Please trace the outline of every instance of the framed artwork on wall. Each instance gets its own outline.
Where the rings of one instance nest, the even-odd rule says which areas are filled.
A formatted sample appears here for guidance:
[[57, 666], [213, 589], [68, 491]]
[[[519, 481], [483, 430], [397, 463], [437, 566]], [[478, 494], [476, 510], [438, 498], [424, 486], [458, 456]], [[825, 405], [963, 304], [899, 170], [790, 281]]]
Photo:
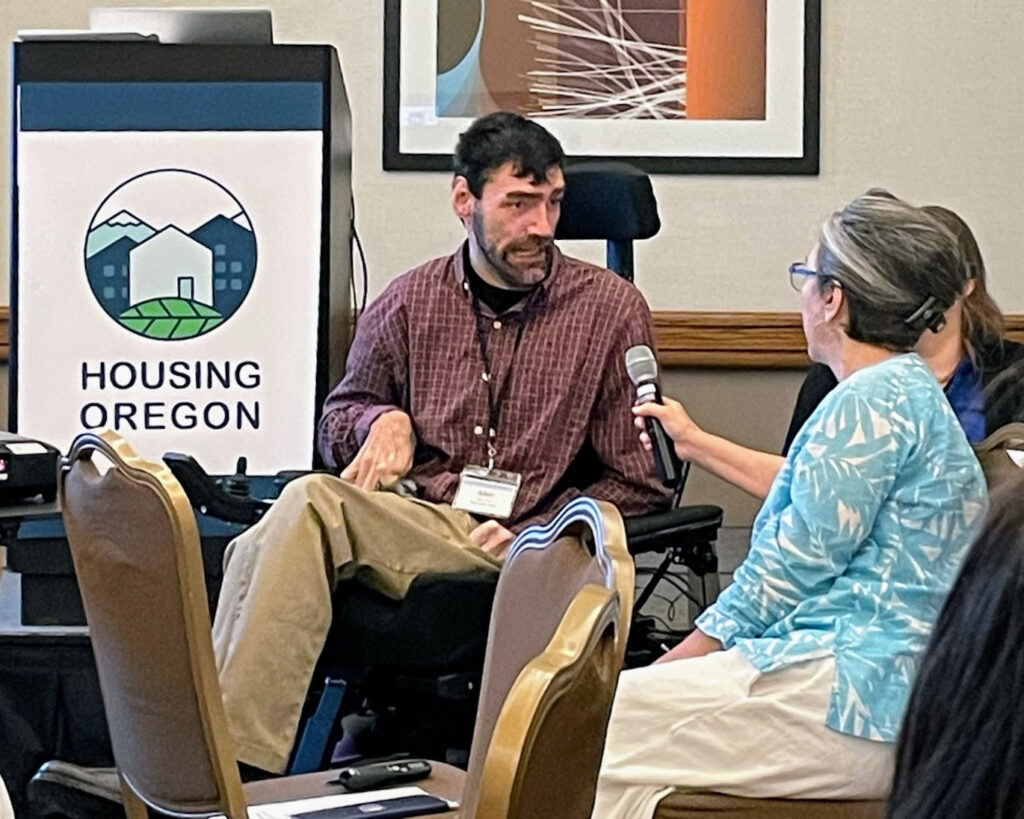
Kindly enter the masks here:
[[384, 170], [449, 170], [456, 138], [474, 118], [496, 110], [515, 110], [542, 123], [560, 139], [571, 159], [612, 159], [630, 162], [652, 173], [731, 174], [817, 174], [819, 158], [820, 0], [385, 0], [383, 162]]

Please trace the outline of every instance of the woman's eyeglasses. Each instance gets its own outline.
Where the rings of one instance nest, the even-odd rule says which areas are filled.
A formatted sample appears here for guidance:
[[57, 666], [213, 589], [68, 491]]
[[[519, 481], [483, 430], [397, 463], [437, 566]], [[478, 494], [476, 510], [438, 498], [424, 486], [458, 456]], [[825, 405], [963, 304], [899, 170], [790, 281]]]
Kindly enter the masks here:
[[803, 262], [794, 262], [788, 269], [791, 287], [798, 292], [801, 292], [807, 277], [820, 277], [822, 281], [836, 287], [841, 287], [840, 282], [836, 279], [827, 275], [822, 274], [815, 270], [809, 267]]
[[818, 275], [816, 271], [807, 266], [804, 262], [794, 262], [788, 268], [790, 284], [794, 290], [801, 292], [807, 277]]

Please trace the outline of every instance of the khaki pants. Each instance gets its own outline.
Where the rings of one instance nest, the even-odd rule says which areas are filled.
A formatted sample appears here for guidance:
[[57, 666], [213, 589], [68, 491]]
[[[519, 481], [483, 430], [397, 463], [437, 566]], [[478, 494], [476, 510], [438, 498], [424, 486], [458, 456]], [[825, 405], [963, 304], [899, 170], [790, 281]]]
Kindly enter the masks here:
[[213, 640], [225, 708], [239, 760], [268, 771], [283, 772], [294, 742], [302, 705], [332, 620], [331, 596], [337, 580], [358, 573], [360, 578], [391, 597], [402, 598], [415, 577], [425, 572], [459, 572], [482, 568], [497, 570], [501, 562], [470, 544], [467, 535], [478, 523], [466, 512], [399, 496], [390, 492], [366, 492], [333, 476], [315, 474], [290, 482], [263, 520], [231, 542], [225, 555], [224, 578], [213, 627]]

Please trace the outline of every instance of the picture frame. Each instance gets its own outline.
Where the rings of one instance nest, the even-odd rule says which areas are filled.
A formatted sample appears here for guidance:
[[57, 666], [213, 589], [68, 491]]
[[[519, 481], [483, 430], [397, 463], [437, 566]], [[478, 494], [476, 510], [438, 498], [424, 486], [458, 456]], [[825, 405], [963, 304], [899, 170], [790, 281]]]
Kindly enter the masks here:
[[818, 174], [819, 168], [821, 0], [508, 0], [385, 0], [384, 35], [383, 169], [399, 171], [445, 171], [451, 169], [451, 154], [459, 134], [477, 117], [493, 110], [516, 110], [540, 122], [561, 140], [570, 162], [586, 160], [623, 161], [655, 174]]

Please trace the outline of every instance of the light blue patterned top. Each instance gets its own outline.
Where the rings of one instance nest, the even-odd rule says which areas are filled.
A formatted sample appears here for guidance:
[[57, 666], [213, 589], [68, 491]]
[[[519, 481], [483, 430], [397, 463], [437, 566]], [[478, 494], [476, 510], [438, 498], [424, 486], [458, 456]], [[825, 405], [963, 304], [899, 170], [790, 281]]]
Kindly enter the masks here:
[[825, 723], [834, 730], [860, 737], [893, 742], [897, 736], [919, 657], [945, 597], [988, 506], [985, 480], [977, 460], [938, 383], [920, 356], [904, 353], [853, 373], [828, 395], [803, 426], [754, 523], [750, 552], [714, 605], [696, 620], [699, 628], [728, 647], [737, 646], [759, 670], [769, 671], [834, 653], [837, 671]]

